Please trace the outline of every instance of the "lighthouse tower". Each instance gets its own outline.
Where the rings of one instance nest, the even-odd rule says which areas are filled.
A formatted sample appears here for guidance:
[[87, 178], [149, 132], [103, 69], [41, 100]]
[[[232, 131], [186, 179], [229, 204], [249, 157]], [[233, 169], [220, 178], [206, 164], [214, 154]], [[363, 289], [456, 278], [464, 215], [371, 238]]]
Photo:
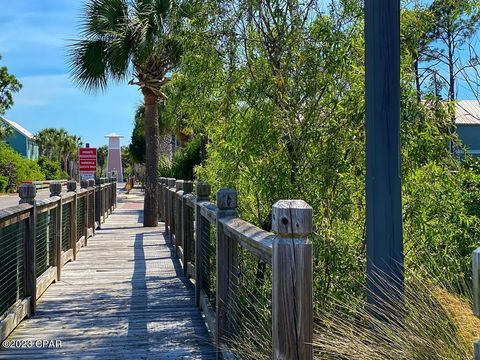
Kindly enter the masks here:
[[123, 181], [123, 173], [121, 156], [121, 152], [120, 139], [124, 137], [115, 133], [113, 133], [104, 136], [109, 139], [108, 149], [108, 153], [107, 168], [108, 176], [111, 177], [116, 175], [118, 183]]

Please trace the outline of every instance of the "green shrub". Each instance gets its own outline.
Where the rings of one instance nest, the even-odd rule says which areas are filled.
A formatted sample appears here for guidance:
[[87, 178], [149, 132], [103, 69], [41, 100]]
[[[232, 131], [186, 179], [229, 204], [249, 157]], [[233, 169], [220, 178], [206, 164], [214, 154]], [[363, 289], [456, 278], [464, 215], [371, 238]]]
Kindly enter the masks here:
[[[42, 171], [37, 162], [25, 158], [16, 152], [9, 146], [5, 144], [0, 144], [0, 176], [6, 178], [6, 182], [5, 191], [10, 192], [14, 192], [23, 181], [29, 180], [34, 181], [45, 180], [45, 176]], [[2, 181], [5, 185], [5, 180]]]
[[200, 139], [195, 138], [190, 141], [183, 147], [179, 149], [174, 153], [172, 161], [165, 159], [161, 159], [159, 166], [159, 174], [163, 177], [171, 177], [184, 180], [194, 180], [194, 170], [195, 166], [199, 165], [201, 161], [200, 154]]
[[63, 171], [61, 167], [60, 163], [48, 160], [46, 157], [41, 157], [37, 162], [46, 179], [49, 180], [59, 180], [66, 179], [68, 178], [68, 174]]
[[0, 176], [0, 192], [6, 192], [9, 181], [8, 177], [4, 176]]

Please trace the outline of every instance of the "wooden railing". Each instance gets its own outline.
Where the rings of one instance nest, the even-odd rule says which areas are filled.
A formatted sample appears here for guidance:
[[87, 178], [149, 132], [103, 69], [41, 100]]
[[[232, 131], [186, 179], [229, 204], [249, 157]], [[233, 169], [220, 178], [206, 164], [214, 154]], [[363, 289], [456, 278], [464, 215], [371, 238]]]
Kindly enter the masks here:
[[[307, 238], [312, 232], [312, 208], [302, 200], [283, 200], [274, 204], [272, 210], [272, 228], [275, 233], [267, 232], [241, 219], [236, 216], [237, 196], [235, 189], [220, 189], [216, 195], [216, 205], [210, 202], [210, 186], [205, 183], [198, 183], [193, 195], [193, 182], [161, 177], [159, 185], [159, 212], [176, 253], [181, 262], [184, 274], [194, 281], [197, 305], [202, 309], [209, 327], [214, 336], [216, 345], [224, 354], [228, 352], [231, 344], [239, 341], [243, 318], [259, 316], [263, 324], [267, 323], [271, 354], [274, 359], [313, 359], [312, 341], [313, 331], [312, 308], [312, 245]], [[250, 283], [243, 281], [254, 266], [254, 281], [252, 289], [241, 289]]]
[[[94, 235], [95, 231], [114, 209], [116, 205], [116, 181], [103, 178], [96, 187], [93, 180], [81, 181], [81, 189], [77, 189], [77, 184], [74, 180], [67, 183], [67, 192], [62, 192], [62, 182], [54, 182], [50, 183], [50, 198], [36, 201], [36, 189], [34, 184], [24, 184], [19, 187], [20, 205], [0, 210], [0, 342], [4, 340], [23, 319], [34, 314], [37, 300], [53, 282], [60, 281], [63, 267], [67, 262], [75, 260], [81, 247], [87, 246], [87, 239]], [[100, 219], [97, 223], [95, 219]]]

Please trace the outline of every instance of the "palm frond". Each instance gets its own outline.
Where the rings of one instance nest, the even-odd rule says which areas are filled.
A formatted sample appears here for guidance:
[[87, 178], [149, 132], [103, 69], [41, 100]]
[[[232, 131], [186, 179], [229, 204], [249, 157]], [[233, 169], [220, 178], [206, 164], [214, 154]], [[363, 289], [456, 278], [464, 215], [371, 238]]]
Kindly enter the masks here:
[[91, 91], [104, 90], [107, 85], [108, 74], [109, 70], [106, 57], [106, 53], [108, 46], [107, 42], [102, 40], [80, 40], [70, 45], [70, 53], [71, 63], [70, 72], [75, 82], [86, 89]]
[[128, 22], [128, 4], [127, 0], [92, 0], [86, 3], [82, 19], [82, 35], [86, 38], [110, 38], [120, 31], [123, 26]]

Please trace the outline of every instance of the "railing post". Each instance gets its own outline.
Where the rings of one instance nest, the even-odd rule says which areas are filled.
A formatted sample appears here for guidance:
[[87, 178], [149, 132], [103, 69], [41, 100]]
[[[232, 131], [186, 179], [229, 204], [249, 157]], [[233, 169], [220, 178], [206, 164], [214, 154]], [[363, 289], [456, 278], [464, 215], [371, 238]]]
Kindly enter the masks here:
[[174, 240], [173, 239], [172, 237], [174, 233], [173, 224], [174, 223], [173, 218], [173, 205], [171, 193], [173, 192], [169, 190], [175, 187], [176, 178], [167, 178], [166, 199], [166, 233], [170, 235], [170, 241]]
[[[223, 224], [222, 220], [229, 217], [236, 216], [237, 200], [237, 194], [236, 189], [220, 189], [217, 193], [216, 197], [218, 210], [216, 222], [216, 340], [216, 344], [220, 347], [227, 334], [227, 314], [229, 301], [228, 297], [229, 289], [230, 277], [232, 273], [232, 260], [235, 255], [234, 252], [236, 250], [231, 241], [225, 234], [223, 230]], [[221, 352], [217, 352], [217, 358], [221, 358]]]
[[76, 181], [67, 181], [67, 192], [75, 192], [73, 200], [70, 204], [70, 240], [71, 246], [73, 253], [73, 259], [75, 262], [77, 251], [76, 247], [77, 237], [77, 195], [76, 193], [77, 185]]
[[159, 196], [158, 203], [158, 213], [160, 221], [164, 221], [164, 197], [163, 190], [165, 177], [160, 177], [158, 187], [159, 187], [158, 192]]
[[183, 256], [182, 261], [184, 269], [184, 276], [188, 277], [188, 264], [190, 260], [190, 256], [191, 248], [193, 240], [193, 232], [192, 225], [191, 212], [189, 206], [187, 205], [185, 195], [191, 194], [193, 191], [193, 181], [184, 181], [183, 186], [183, 195], [181, 201], [181, 219], [182, 227], [181, 231], [182, 235], [182, 239], [181, 241], [183, 252]]
[[[62, 265], [62, 248], [61, 244], [62, 238], [62, 202], [61, 198], [58, 200], [56, 221], [55, 228], [56, 226], [54, 246], [55, 260], [55, 265], [57, 268], [57, 276], [56, 281], [60, 281], [61, 277]], [[51, 182], [49, 186], [50, 194], [51, 197], [56, 196], [60, 197], [62, 190], [62, 184], [59, 182]]]
[[26, 228], [26, 233], [24, 245], [24, 272], [23, 276], [24, 282], [24, 289], [25, 297], [30, 297], [30, 315], [35, 314], [36, 304], [36, 273], [35, 268], [36, 246], [36, 206], [35, 202], [36, 192], [36, 187], [32, 184], [22, 184], [19, 188], [20, 204], [26, 203], [33, 206], [30, 212]]
[[181, 200], [180, 196], [184, 197], [183, 196], [183, 188], [184, 180], [176, 180], [175, 187], [175, 193], [173, 193], [173, 203], [172, 201], [173, 206], [174, 222], [175, 245], [178, 257], [178, 248], [182, 243], [182, 235], [181, 230], [182, 232], [181, 215]]
[[82, 180], [81, 183], [81, 188], [87, 190], [84, 197], [84, 212], [83, 216], [84, 220], [84, 230], [83, 228], [84, 236], [84, 246], [87, 246], [88, 233], [89, 223], [90, 220], [88, 214], [89, 216], [89, 203], [90, 199], [89, 198], [88, 185], [88, 181], [86, 180]]
[[299, 200], [281, 200], [273, 205], [272, 216], [272, 229], [278, 234], [273, 243], [272, 269], [273, 273], [272, 296], [272, 319], [273, 359], [299, 359], [306, 360], [313, 359], [313, 349], [312, 345], [313, 331], [313, 315], [312, 270], [313, 266], [312, 253], [312, 244], [307, 238], [313, 231], [313, 210], [306, 202]]
[[92, 215], [93, 215], [90, 220], [90, 224], [92, 227], [92, 235], [95, 235], [96, 230], [95, 225], [96, 218], [95, 214], [96, 206], [96, 199], [95, 180], [93, 179], [89, 179], [88, 182], [88, 187], [90, 188], [93, 195], [91, 201], [89, 199], [89, 205], [92, 210]]
[[[101, 188], [101, 179], [99, 178], [95, 178], [95, 221], [98, 221], [98, 229], [101, 229], [101, 203], [102, 199]], [[95, 225], [94, 223], [94, 227], [95, 229]]]
[[200, 308], [200, 292], [203, 286], [202, 271], [202, 243], [201, 245], [203, 227], [205, 226], [205, 222], [203, 217], [201, 214], [201, 203], [209, 200], [211, 189], [209, 183], [197, 183], [196, 188], [196, 196], [195, 219], [195, 232], [196, 236], [195, 247], [195, 296], [196, 306]]
[[162, 181], [163, 177], [159, 177], [158, 184], [158, 215], [159, 221], [162, 221], [162, 185]]

